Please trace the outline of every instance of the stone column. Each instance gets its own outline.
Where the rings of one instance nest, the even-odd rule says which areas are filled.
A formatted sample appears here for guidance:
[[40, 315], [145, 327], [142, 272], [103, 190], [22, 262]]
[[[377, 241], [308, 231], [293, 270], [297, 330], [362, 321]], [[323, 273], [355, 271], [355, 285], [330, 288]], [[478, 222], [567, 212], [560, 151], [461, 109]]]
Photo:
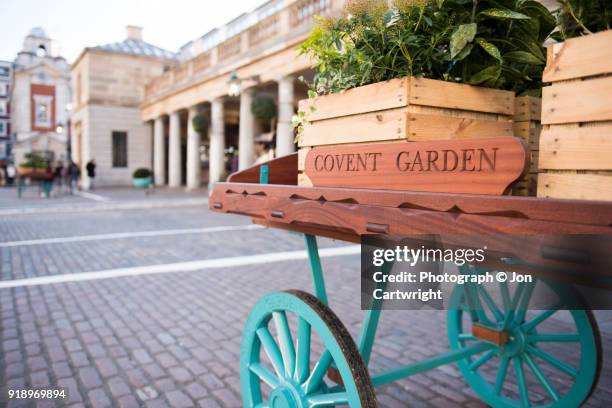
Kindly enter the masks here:
[[177, 111], [170, 114], [169, 127], [169, 148], [168, 183], [169, 187], [179, 187], [181, 184], [181, 148], [180, 125], [180, 119], [179, 112]]
[[294, 113], [294, 85], [292, 76], [285, 76], [278, 81], [278, 119], [276, 137], [276, 157], [284, 156], [294, 152], [295, 150], [293, 142], [294, 136], [291, 120]]
[[197, 108], [194, 106], [189, 109], [188, 115], [187, 134], [187, 189], [195, 189], [200, 187], [200, 151], [201, 135], [193, 127], [193, 119], [198, 113]]
[[224, 153], [225, 147], [224, 122], [224, 115], [223, 98], [216, 98], [211, 103], [211, 127], [210, 140], [209, 163], [209, 188], [211, 188], [214, 183], [219, 181], [225, 169], [225, 157]]
[[253, 93], [253, 89], [246, 89], [242, 91], [240, 98], [239, 140], [239, 170], [242, 170], [251, 166], [254, 161], [254, 141], [255, 119], [252, 113], [251, 108]]
[[154, 120], [154, 170], [155, 186], [163, 186], [165, 183], [166, 174], [165, 173], [165, 154], [164, 125], [162, 117], [159, 117]]

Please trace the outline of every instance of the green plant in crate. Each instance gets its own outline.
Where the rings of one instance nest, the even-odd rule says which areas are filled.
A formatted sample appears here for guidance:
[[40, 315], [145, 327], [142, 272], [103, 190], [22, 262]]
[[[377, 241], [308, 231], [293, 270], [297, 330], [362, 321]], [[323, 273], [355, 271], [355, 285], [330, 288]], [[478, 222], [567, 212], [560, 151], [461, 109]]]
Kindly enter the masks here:
[[611, 29], [612, 27], [612, 1], [608, 0], [559, 0], [560, 6], [555, 13], [558, 21], [559, 31], [554, 35], [555, 39], [562, 41], [569, 38]]
[[544, 42], [556, 26], [556, 20], [546, 7], [532, 0], [398, 0], [389, 8], [385, 0], [349, 1], [346, 17], [335, 19], [321, 19], [308, 38], [300, 47], [300, 52], [314, 58], [316, 72], [312, 86], [319, 95], [404, 76], [416, 76], [515, 91], [519, 94], [540, 94], [541, 77], [545, 61]]

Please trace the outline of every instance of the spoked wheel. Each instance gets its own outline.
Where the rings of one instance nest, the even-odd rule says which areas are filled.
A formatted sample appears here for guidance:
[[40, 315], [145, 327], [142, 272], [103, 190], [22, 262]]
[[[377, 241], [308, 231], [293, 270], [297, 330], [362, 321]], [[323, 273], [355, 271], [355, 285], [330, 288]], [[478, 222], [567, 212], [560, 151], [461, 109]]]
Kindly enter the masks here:
[[[495, 301], [484, 285], [457, 285], [450, 299], [448, 314], [448, 331], [451, 349], [457, 350], [484, 341], [482, 335], [476, 336], [480, 327], [497, 328], [487, 333], [498, 334], [495, 347], [481, 354], [458, 361], [459, 368], [467, 381], [481, 399], [494, 407], [552, 407], [557, 408], [578, 407], [585, 401], [596, 386], [601, 366], [601, 342], [597, 325], [592, 312], [585, 310], [563, 310], [564, 301], [571, 294], [569, 286], [535, 280], [531, 283], [521, 283], [512, 288], [506, 283], [499, 283], [500, 301]], [[545, 286], [544, 290], [552, 290], [559, 300], [552, 310], [526, 312], [536, 284]], [[467, 291], [470, 291], [469, 302], [482, 306], [477, 316], [479, 323], [474, 325], [474, 313], [469, 313]], [[570, 327], [561, 329], [548, 318], [554, 315], [560, 315]]]
[[[266, 295], [254, 307], [248, 319], [241, 345], [241, 384], [244, 407], [295, 408], [330, 407], [341, 405], [356, 407], [377, 407], [375, 393], [366, 367], [351, 336], [335, 314], [315, 297], [305, 292], [294, 290]], [[342, 386], [327, 384], [324, 377], [333, 363], [342, 380]], [[320, 356], [316, 360], [313, 344], [320, 345]]]

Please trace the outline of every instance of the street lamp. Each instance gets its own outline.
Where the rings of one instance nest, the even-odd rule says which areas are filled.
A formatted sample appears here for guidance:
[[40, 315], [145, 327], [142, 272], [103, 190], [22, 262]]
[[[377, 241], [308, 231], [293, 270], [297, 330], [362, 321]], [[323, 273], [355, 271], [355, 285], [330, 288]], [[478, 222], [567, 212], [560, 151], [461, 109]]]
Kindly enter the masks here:
[[236, 72], [237, 71], [232, 71], [232, 72], [228, 81], [229, 86], [228, 89], [228, 95], [231, 96], [239, 96], [241, 91], [240, 86], [240, 82], [241, 82]]
[[[239, 96], [241, 92], [241, 87], [243, 79], [239, 78], [235, 70], [231, 72], [230, 77], [228, 81], [229, 86], [228, 89], [228, 95], [233, 97]], [[247, 81], [247, 87], [260, 83], [261, 79], [259, 75], [253, 75], [244, 79], [244, 81]]]

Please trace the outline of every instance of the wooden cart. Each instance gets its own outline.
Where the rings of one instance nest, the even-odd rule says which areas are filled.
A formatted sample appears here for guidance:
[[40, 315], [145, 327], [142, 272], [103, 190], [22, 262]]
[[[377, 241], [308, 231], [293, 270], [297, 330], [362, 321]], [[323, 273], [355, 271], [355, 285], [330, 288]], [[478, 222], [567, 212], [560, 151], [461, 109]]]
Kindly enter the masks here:
[[[540, 325], [565, 305], [527, 315], [535, 282], [520, 284], [511, 290], [500, 282], [503, 303], [495, 303], [485, 290], [470, 291], [466, 285], [457, 285], [450, 298], [448, 314], [449, 351], [423, 361], [371, 376], [368, 367], [381, 310], [377, 308], [366, 312], [360, 336], [355, 343], [334, 312], [328, 307], [323, 273], [319, 259], [316, 235], [358, 243], [362, 234], [410, 235], [415, 234], [509, 234], [527, 236], [534, 234], [612, 234], [612, 203], [520, 197], [343, 188], [297, 187], [297, 155], [291, 155], [233, 174], [226, 183], [217, 183], [208, 203], [211, 210], [251, 217], [257, 224], [304, 234], [314, 283], [314, 295], [295, 290], [268, 294], [256, 304], [246, 324], [241, 347], [241, 385], [245, 407], [317, 407], [343, 405], [354, 407], [377, 407], [374, 388], [448, 363], [457, 363], [466, 380], [482, 400], [494, 407], [577, 407], [585, 401], [596, 386], [601, 363], [601, 348], [598, 328], [591, 311], [570, 309], [573, 330], [566, 333], [545, 333]], [[579, 362], [573, 365], [546, 351], [557, 343], [572, 343]], [[311, 345], [316, 334], [325, 350], [315, 364], [311, 364]], [[536, 281], [560, 293], [566, 287], [552, 282], [544, 274]], [[493, 379], [483, 375], [481, 367], [494, 361], [496, 373]], [[564, 377], [570, 385], [562, 390], [556, 388], [550, 375], [552, 369], [554, 378]], [[526, 372], [531, 372], [540, 384], [540, 390], [527, 387]], [[467, 266], [464, 273], [483, 273], [479, 268]], [[297, 322], [292, 331], [288, 322], [289, 315]], [[475, 309], [465, 307], [475, 303], [481, 306]]]

